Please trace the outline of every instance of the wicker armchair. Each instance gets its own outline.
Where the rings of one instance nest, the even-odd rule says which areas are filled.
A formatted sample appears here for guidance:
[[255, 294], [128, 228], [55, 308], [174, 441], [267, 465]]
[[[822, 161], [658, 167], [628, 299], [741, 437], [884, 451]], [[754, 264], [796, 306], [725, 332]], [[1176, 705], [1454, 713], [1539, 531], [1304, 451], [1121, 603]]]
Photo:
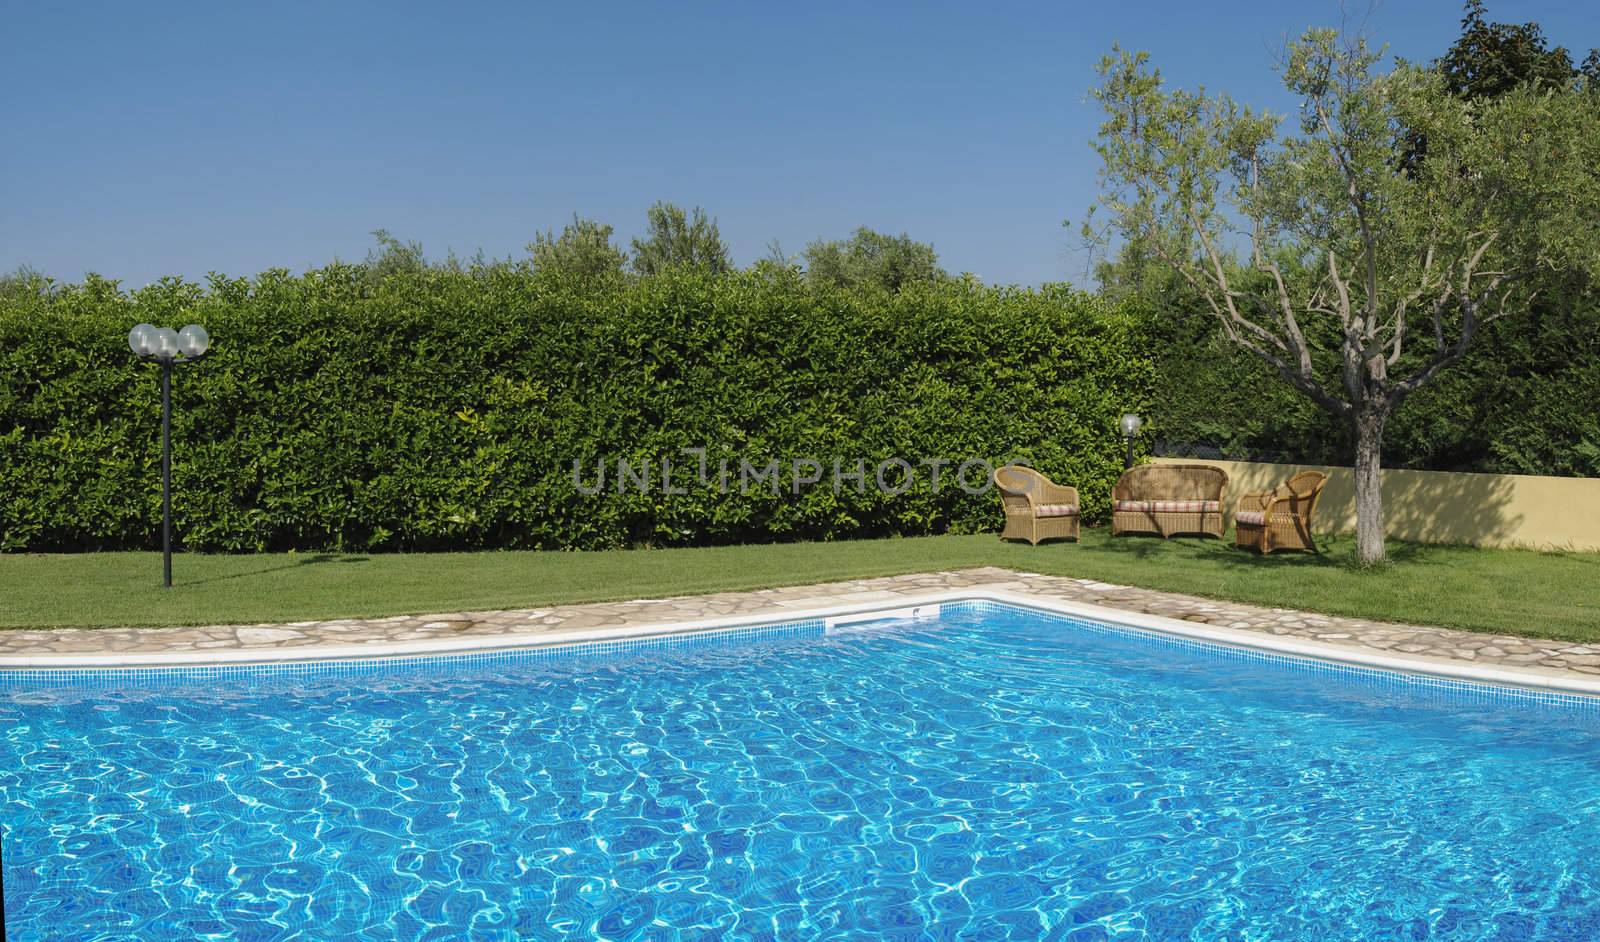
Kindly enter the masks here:
[[1225, 523], [1222, 509], [1228, 482], [1228, 474], [1219, 468], [1207, 465], [1175, 464], [1148, 464], [1129, 469], [1120, 477], [1113, 490], [1112, 534], [1145, 533], [1168, 537], [1179, 534], [1211, 535], [1222, 539]]
[[1006, 524], [1000, 538], [1026, 540], [1034, 545], [1045, 539], [1078, 539], [1080, 512], [1078, 494], [1075, 488], [1056, 484], [1038, 472], [1024, 466], [1010, 465], [996, 469], [993, 478], [1001, 497]]
[[1243, 495], [1235, 515], [1236, 545], [1266, 554], [1279, 549], [1293, 549], [1318, 551], [1311, 534], [1311, 518], [1328, 477], [1321, 472], [1306, 471], [1295, 475], [1272, 491]]

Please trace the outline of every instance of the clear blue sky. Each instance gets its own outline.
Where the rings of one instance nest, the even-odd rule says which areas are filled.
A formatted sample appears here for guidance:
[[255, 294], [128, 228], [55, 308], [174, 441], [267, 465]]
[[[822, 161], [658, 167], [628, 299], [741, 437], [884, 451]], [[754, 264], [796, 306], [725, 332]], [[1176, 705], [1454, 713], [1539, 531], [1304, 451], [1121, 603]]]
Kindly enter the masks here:
[[[1094, 197], [1096, 160], [1089, 146], [1098, 118], [1085, 99], [1094, 61], [1115, 42], [1149, 50], [1172, 81], [1228, 90], [1248, 101], [1284, 107], [1271, 64], [1286, 35], [1341, 19], [1338, 2], [852, 3], [136, 3], [0, 2], [7, 36], [0, 77], [7, 98], [0, 147], [0, 271], [25, 263], [67, 280], [92, 269], [136, 287], [164, 274], [246, 273], [363, 258], [376, 227], [422, 242], [430, 257], [520, 254], [536, 230], [558, 226], [575, 211], [612, 223], [625, 245], [657, 198], [709, 210], [741, 265], [755, 260], [773, 238], [792, 254], [817, 237], [841, 237], [860, 224], [933, 242], [945, 266], [995, 282], [1083, 281], [1083, 260], [1061, 219], [1079, 216]], [[1461, 10], [1457, 0], [1390, 0], [1365, 17], [1373, 34], [1406, 58], [1433, 58], [1454, 39]], [[1600, 43], [1591, 0], [1490, 0], [1494, 20], [1539, 20], [1554, 41], [1579, 50]]]

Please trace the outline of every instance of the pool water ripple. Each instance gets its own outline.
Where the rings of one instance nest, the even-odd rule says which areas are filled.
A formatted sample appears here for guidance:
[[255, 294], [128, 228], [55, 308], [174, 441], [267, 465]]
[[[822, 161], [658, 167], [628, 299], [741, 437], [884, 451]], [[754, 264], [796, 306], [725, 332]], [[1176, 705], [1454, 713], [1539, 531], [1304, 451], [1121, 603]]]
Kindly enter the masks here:
[[1074, 627], [1058, 619], [990, 605], [836, 634], [400, 671], [368, 676], [274, 677], [113, 689], [0, 689], [0, 788], [5, 793], [5, 896], [11, 939], [153, 940], [608, 939], [1586, 939], [1600, 936], [1600, 711], [1477, 700], [1434, 688], [1374, 685]]

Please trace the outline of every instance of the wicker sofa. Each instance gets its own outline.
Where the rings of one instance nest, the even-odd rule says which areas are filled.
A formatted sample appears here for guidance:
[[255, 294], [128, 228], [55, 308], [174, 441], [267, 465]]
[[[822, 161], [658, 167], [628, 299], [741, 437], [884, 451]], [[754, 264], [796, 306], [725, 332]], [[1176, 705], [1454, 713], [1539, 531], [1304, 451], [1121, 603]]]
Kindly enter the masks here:
[[1023, 466], [1010, 465], [995, 469], [993, 478], [1002, 501], [1006, 524], [1000, 538], [1026, 540], [1034, 545], [1045, 539], [1078, 539], [1080, 512], [1078, 494], [1075, 488], [1056, 484], [1039, 472]]
[[1228, 482], [1227, 472], [1213, 466], [1184, 464], [1149, 464], [1131, 468], [1120, 477], [1113, 490], [1112, 533], [1116, 535], [1131, 533], [1155, 534], [1165, 537], [1181, 534], [1209, 535], [1221, 539], [1225, 530], [1223, 508]]
[[1266, 554], [1279, 549], [1294, 549], [1318, 552], [1311, 534], [1312, 516], [1328, 477], [1318, 471], [1304, 471], [1295, 475], [1272, 491], [1242, 495], [1235, 517], [1236, 545]]

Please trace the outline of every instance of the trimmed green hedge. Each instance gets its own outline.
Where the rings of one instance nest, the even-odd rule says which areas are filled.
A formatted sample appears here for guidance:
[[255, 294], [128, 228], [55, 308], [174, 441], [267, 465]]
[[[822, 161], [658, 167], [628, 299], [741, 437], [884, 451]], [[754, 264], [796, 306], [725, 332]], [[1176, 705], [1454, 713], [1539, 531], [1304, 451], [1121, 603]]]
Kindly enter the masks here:
[[[1063, 286], [1030, 291], [956, 282], [909, 287], [897, 293], [817, 287], [790, 273], [768, 270], [712, 276], [686, 271], [623, 283], [585, 286], [508, 267], [402, 273], [376, 282], [361, 267], [336, 265], [299, 276], [271, 271], [255, 279], [213, 279], [206, 287], [171, 279], [130, 293], [103, 279], [0, 299], [0, 549], [33, 551], [156, 547], [159, 539], [159, 400], [156, 368], [135, 363], [123, 339], [133, 323], [203, 323], [213, 336], [213, 356], [175, 371], [175, 522], [184, 545], [195, 550], [577, 548], [969, 532], [998, 526], [998, 500], [949, 486], [953, 464], [937, 494], [923, 465], [904, 494], [882, 494], [872, 485], [873, 467], [887, 458], [1024, 459], [1082, 490], [1089, 515], [1103, 514], [1122, 458], [1116, 416], [1149, 407], [1154, 377], [1141, 320]], [[793, 491], [787, 469], [801, 457], [867, 464], [867, 494], [848, 480], [837, 494], [826, 466], [821, 483]], [[785, 470], [782, 487], [739, 488], [739, 460], [761, 467], [775, 458]], [[616, 491], [617, 459], [650, 467], [652, 492]], [[706, 445], [711, 486], [699, 484], [695, 459], [679, 449]], [[674, 461], [673, 494], [661, 489], [661, 459]], [[728, 494], [714, 487], [722, 458], [731, 460]], [[604, 490], [594, 494], [597, 460], [608, 464]]]

